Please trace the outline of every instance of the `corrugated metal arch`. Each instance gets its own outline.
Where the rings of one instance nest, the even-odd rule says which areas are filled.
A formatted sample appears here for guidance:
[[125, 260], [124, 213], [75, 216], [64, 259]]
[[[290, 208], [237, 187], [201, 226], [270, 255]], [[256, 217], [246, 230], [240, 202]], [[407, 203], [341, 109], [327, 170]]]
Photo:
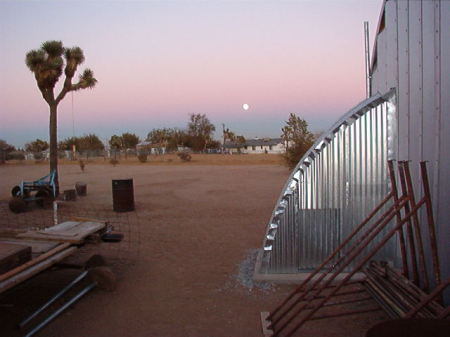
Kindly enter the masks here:
[[[263, 243], [263, 248], [257, 273], [296, 273], [313, 269], [330, 254], [339, 243], [341, 237], [346, 236], [359, 221], [382, 199], [388, 188], [386, 164], [388, 159], [394, 159], [396, 144], [396, 122], [395, 89], [385, 94], [377, 94], [363, 101], [345, 114], [326, 132], [321, 136], [301, 159], [292, 172], [285, 185], [272, 213]], [[395, 244], [391, 244], [381, 253], [385, 259], [392, 259], [395, 254]]]

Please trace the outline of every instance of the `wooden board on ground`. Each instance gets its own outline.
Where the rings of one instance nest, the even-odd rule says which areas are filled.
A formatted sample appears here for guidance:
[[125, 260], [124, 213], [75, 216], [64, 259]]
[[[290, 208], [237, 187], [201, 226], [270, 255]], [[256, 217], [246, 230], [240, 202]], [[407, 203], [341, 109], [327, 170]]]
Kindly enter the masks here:
[[17, 244], [21, 245], [30, 246], [31, 248], [31, 254], [35, 256], [35, 255], [39, 255], [46, 252], [50, 250], [58, 245], [58, 242], [53, 241], [33, 240], [6, 238], [0, 237], [0, 244], [5, 243]]
[[4, 292], [37, 274], [57, 263], [61, 261], [65, 258], [74, 253], [78, 248], [76, 247], [70, 247], [68, 243], [64, 243], [53, 249], [55, 253], [53, 254], [48, 253], [42, 254], [41, 258], [37, 258], [30, 261], [0, 276], [0, 294]]
[[51, 227], [42, 230], [34, 231], [28, 231], [24, 233], [18, 234], [17, 237], [30, 239], [47, 240], [62, 242], [81, 243], [88, 236], [106, 227], [105, 223], [86, 221], [87, 222], [67, 221]]
[[263, 334], [264, 337], [269, 337], [273, 336], [273, 330], [267, 327], [270, 325], [270, 320], [269, 322], [268, 318], [270, 314], [269, 312], [261, 312], [261, 322]]
[[31, 247], [24, 245], [17, 244], [11, 243], [4, 243], [0, 242], [0, 274], [6, 273], [11, 270], [20, 265], [25, 263], [31, 259]]

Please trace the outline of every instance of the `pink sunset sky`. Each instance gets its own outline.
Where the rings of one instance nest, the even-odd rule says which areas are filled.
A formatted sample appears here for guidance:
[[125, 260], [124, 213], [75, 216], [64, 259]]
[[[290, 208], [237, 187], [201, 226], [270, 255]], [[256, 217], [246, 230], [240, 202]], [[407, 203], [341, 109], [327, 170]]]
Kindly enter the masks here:
[[[79, 46], [84, 50], [86, 61], [79, 69], [92, 68], [99, 84], [93, 89], [74, 92], [72, 117], [72, 94], [67, 95], [59, 107], [58, 135], [60, 140], [72, 136], [74, 127], [76, 136], [94, 132], [105, 142], [114, 134], [132, 132], [143, 138], [154, 127], [185, 127], [190, 113], [206, 114], [220, 131], [222, 122], [233, 131], [246, 137], [279, 137], [281, 128], [291, 112], [307, 120], [313, 131], [325, 130], [345, 112], [365, 98], [364, 41], [363, 22], [369, 20], [372, 46], [382, 0], [238, 1], [186, 1], [1, 1], [0, 6], [0, 138], [18, 147], [37, 138], [48, 139], [48, 107], [41, 96], [32, 74], [24, 63], [26, 51], [39, 48], [45, 40], [60, 40], [68, 47]], [[246, 111], [241, 107], [245, 102], [251, 107]]]

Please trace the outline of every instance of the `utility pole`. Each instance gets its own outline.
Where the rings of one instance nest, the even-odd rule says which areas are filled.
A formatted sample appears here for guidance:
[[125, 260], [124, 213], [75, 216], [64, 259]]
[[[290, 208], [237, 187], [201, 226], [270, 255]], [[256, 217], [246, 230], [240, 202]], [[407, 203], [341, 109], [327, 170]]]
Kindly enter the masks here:
[[365, 21], [364, 24], [365, 45], [365, 63], [366, 83], [366, 98], [369, 98], [371, 95], [371, 88], [370, 67], [370, 61], [369, 40], [369, 25], [368, 21]]

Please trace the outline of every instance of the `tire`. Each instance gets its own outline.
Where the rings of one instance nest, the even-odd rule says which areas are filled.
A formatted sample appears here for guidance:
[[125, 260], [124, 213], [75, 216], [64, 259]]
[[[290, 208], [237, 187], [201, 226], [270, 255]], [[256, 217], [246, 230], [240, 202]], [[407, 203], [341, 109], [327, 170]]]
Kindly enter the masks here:
[[16, 198], [11, 198], [11, 200], [9, 202], [9, 207], [12, 212], [16, 213], [20, 213], [25, 211], [26, 207], [26, 203], [23, 199], [15, 197]]
[[13, 198], [19, 198], [23, 195], [21, 195], [21, 190], [20, 186], [17, 185], [13, 187], [11, 191], [11, 194]]
[[35, 196], [37, 198], [36, 203], [39, 207], [44, 208], [46, 208], [50, 206], [53, 200], [52, 193], [47, 189], [42, 189], [38, 191]]

